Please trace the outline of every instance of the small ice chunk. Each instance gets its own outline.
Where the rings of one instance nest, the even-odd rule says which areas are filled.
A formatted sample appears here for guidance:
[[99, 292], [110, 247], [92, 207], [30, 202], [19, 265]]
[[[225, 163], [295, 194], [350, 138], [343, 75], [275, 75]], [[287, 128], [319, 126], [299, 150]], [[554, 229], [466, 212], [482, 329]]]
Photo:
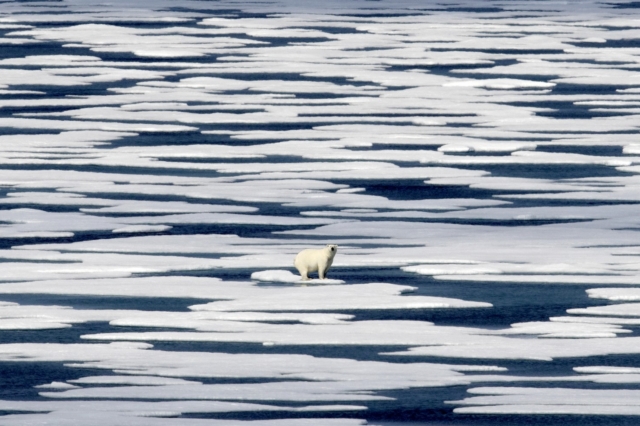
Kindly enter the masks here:
[[594, 289], [588, 289], [587, 293], [590, 298], [607, 299], [613, 301], [617, 301], [636, 302], [640, 301], [640, 289], [636, 288], [596, 288]]
[[166, 225], [134, 225], [130, 226], [127, 226], [120, 228], [115, 229], [111, 232], [116, 233], [134, 233], [157, 232], [162, 232], [170, 229], [173, 227]]
[[339, 193], [352, 193], [365, 192], [366, 189], [364, 188], [344, 188], [339, 190], [335, 192]]
[[601, 306], [594, 306], [586, 308], [578, 308], [568, 309], [567, 313], [574, 315], [583, 315], [606, 316], [636, 317], [640, 317], [640, 303], [624, 303], [620, 304]]
[[574, 367], [573, 370], [579, 373], [590, 374], [640, 374], [640, 368], [628, 367], [602, 366], [588, 366], [586, 367]]
[[[69, 381], [73, 383], [96, 385], [100, 384], [105, 385], [126, 385], [149, 386], [161, 386], [192, 385], [196, 385], [202, 383], [196, 381], [186, 380], [178, 378], [172, 378], [152, 376], [130, 376], [115, 375], [113, 376], [95, 376], [85, 377]], [[64, 384], [71, 387], [76, 387], [76, 386]]]
[[376, 213], [379, 211], [375, 209], [342, 209], [341, 212], [348, 213]]
[[438, 149], [439, 152], [452, 153], [466, 153], [472, 151], [470, 147], [462, 145], [451, 144], [447, 144], [440, 147]]
[[499, 387], [470, 388], [468, 391], [472, 396], [459, 401], [448, 401], [448, 403], [466, 406], [462, 408], [453, 409], [455, 413], [532, 414], [567, 414], [590, 415], [639, 415], [640, 411], [637, 403], [638, 391], [634, 389], [581, 389], [556, 387], [550, 388]]
[[48, 330], [69, 328], [72, 326], [67, 323], [48, 318], [34, 318], [24, 317], [22, 318], [0, 318], [0, 330]]
[[17, 234], [10, 236], [13, 238], [69, 238], [74, 236], [74, 233], [70, 232], [64, 232], [42, 231], [35, 231], [33, 232], [25, 232]]
[[76, 389], [79, 387], [68, 383], [62, 382], [53, 381], [52, 383], [35, 386], [35, 388], [41, 389], [64, 390], [72, 389]]
[[500, 89], [504, 90], [517, 89], [530, 89], [537, 88], [535, 89], [550, 88], [556, 85], [553, 83], [528, 80], [504, 78], [500, 78], [496, 79], [466, 80], [453, 81], [442, 85], [446, 87], [472, 87], [492, 89]]
[[631, 144], [623, 147], [623, 154], [632, 155], [636, 155], [640, 154], [640, 144]]
[[258, 281], [269, 282], [298, 283], [303, 283], [307, 284], [311, 283], [316, 284], [343, 284], [344, 280], [326, 279], [322, 280], [318, 279], [314, 279], [303, 281], [300, 276], [293, 273], [287, 270], [267, 270], [252, 273], [251, 279]]

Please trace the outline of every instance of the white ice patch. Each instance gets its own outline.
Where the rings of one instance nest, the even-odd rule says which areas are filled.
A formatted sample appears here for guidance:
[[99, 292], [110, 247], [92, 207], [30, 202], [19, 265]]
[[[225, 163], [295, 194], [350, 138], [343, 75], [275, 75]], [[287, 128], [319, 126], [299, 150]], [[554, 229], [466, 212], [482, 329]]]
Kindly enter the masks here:
[[636, 288], [596, 288], [594, 289], [588, 289], [587, 292], [590, 298], [605, 299], [616, 302], [640, 302], [640, 289]]
[[541, 338], [599, 338], [616, 337], [618, 334], [631, 333], [631, 330], [622, 329], [619, 325], [591, 323], [575, 323], [553, 322], [529, 322], [512, 324], [510, 329], [487, 332], [485, 334], [508, 335], [536, 335]]
[[346, 286], [328, 286], [288, 287], [267, 289], [246, 294], [240, 299], [226, 302], [222, 301], [209, 304], [191, 306], [192, 310], [219, 311], [305, 311], [379, 309], [417, 309], [440, 308], [484, 308], [491, 307], [490, 303], [476, 302], [469, 302], [457, 299], [425, 296], [402, 295], [416, 289], [412, 287], [378, 283], [358, 284]]
[[633, 346], [638, 344], [638, 338], [634, 337], [616, 338], [612, 335], [602, 336], [594, 333], [586, 339], [581, 340], [580, 344], [569, 344], [565, 338], [575, 338], [575, 335], [561, 335], [557, 338], [537, 339], [517, 339], [494, 336], [452, 336], [447, 343], [439, 346], [434, 345], [434, 340], [427, 346], [415, 347], [407, 351], [388, 353], [388, 355], [452, 357], [458, 358], [501, 359], [518, 359], [551, 361], [555, 358], [570, 358], [624, 354], [635, 354], [639, 351]]
[[184, 313], [168, 313], [164, 312], [160, 314], [152, 313], [122, 311], [110, 313], [110, 325], [121, 327], [164, 327], [181, 329], [192, 329], [202, 331], [235, 331], [239, 332], [255, 328], [256, 325], [247, 324], [243, 325], [235, 322], [246, 323], [279, 323], [283, 322], [307, 324], [331, 324], [338, 325], [352, 319], [354, 315], [323, 313], [300, 313], [290, 312], [276, 313], [254, 312], [220, 312], [199, 311]]
[[62, 390], [76, 389], [79, 387], [77, 386], [63, 382], [57, 382], [55, 381], [48, 384], [46, 384], [35, 386], [35, 388], [40, 389]]
[[492, 387], [470, 389], [471, 396], [459, 401], [448, 401], [452, 404], [466, 406], [461, 408], [455, 408], [454, 412], [458, 413], [475, 414], [568, 414], [591, 415], [640, 415], [640, 407], [637, 402], [638, 391], [632, 390], [554, 388]]
[[192, 213], [217, 212], [229, 212], [250, 213], [258, 211], [257, 207], [239, 206], [189, 203], [185, 202], [157, 201], [142, 201], [114, 200], [114, 206], [98, 208], [82, 208], [81, 211], [88, 213], [108, 214], [121, 213], [152, 214], [169, 214]]
[[162, 124], [120, 123], [109, 121], [85, 121], [55, 120], [32, 118], [23, 118], [5, 117], [0, 119], [0, 126], [2, 127], [56, 131], [104, 131], [127, 132], [185, 132], [198, 130], [194, 127], [178, 125]]
[[604, 306], [597, 306], [585, 308], [579, 308], [569, 309], [567, 312], [571, 314], [585, 315], [606, 316], [640, 317], [640, 303], [622, 303], [624, 304], [619, 304]]
[[574, 367], [573, 370], [579, 373], [590, 374], [640, 374], [640, 368], [628, 367], [597, 366], [589, 366], [587, 367]]
[[536, 81], [513, 79], [508, 79], [494, 79], [472, 80], [456, 81], [444, 84], [444, 86], [455, 87], [477, 87], [493, 89], [511, 90], [514, 89], [528, 89], [535, 88], [544, 89], [554, 87], [555, 83], [542, 82]]
[[73, 205], [98, 207], [111, 205], [112, 203], [106, 200], [93, 198], [89, 198], [80, 194], [65, 193], [57, 192], [12, 192], [7, 194], [7, 197], [0, 199], [0, 204], [25, 204], [48, 205], [66, 205], [71, 206]]
[[472, 150], [470, 147], [462, 145], [447, 144], [440, 147], [438, 149], [439, 152], [452, 153], [466, 153]]
[[[175, 378], [160, 377], [154, 376], [142, 376], [120, 375], [111, 375], [107, 376], [91, 376], [73, 380], [67, 382], [82, 385], [126, 385], [149, 386], [166, 386], [189, 385], [199, 384], [200, 382]], [[78, 386], [66, 385], [73, 388], [78, 388]]]
[[[389, 398], [380, 396], [363, 394], [352, 391], [354, 387], [358, 389], [363, 384], [359, 383], [354, 386], [347, 382], [336, 382], [333, 386], [327, 382], [289, 381], [280, 382], [224, 385], [220, 384], [208, 385], [200, 384], [137, 386], [96, 387], [69, 390], [62, 392], [41, 392], [40, 395], [49, 398], [82, 399], [170, 400], [185, 400], [240, 401], [244, 400], [263, 401], [293, 401], [300, 402], [361, 401], [384, 400]], [[364, 409], [364, 407], [344, 407], [341, 411], [352, 409]]]
[[[75, 426], [80, 422], [97, 426], [120, 426], [124, 424], [131, 426], [192, 426], [199, 423], [190, 418], [178, 418], [182, 411], [168, 411], [169, 406], [165, 403], [153, 405], [143, 405], [138, 407], [149, 411], [136, 412], [136, 417], [127, 412], [121, 413], [111, 404], [106, 404], [101, 407], [103, 412], [108, 412], [108, 415], [96, 415], [96, 405], [87, 406], [87, 411], [81, 411], [81, 405], [62, 406], [58, 403], [54, 405], [61, 409], [45, 414], [31, 414], [7, 415], [3, 420], [4, 424], [10, 426], [22, 426], [26, 423], [39, 424], [55, 424], [59, 426]], [[206, 420], [208, 425], [221, 426], [312, 426], [318, 423], [317, 418], [299, 418], [295, 419], [259, 420], [246, 421], [232, 420]], [[328, 426], [363, 426], [367, 424], [364, 420], [345, 418], [335, 419], [325, 418], [321, 422]], [[46, 404], [38, 405], [32, 404], [27, 411], [45, 411], [52, 409], [52, 405]], [[205, 407], [193, 407], [194, 412], [203, 412], [197, 409], [211, 406], [204, 403]], [[15, 409], [19, 411], [25, 408], [24, 404]]]
[[115, 229], [111, 232], [116, 233], [135, 233], [156, 232], [163, 232], [168, 230], [172, 228], [171, 226], [161, 225], [131, 225], [133, 226], [128, 226], [120, 228]]
[[47, 238], [51, 238], [55, 239], [60, 238], [66, 238], [73, 237], [75, 233], [69, 232], [60, 232], [38, 231], [30, 231], [32, 232], [26, 231], [28, 232], [20, 232], [9, 236], [12, 238], [23, 238], [27, 239], [32, 238], [39, 238], [37, 239], [43, 238], [43, 239]]
[[594, 317], [586, 316], [564, 316], [560, 317], [552, 317], [548, 320], [554, 322], [579, 323], [602, 324], [611, 324], [626, 325], [631, 326], [640, 325], [640, 318], [611, 317], [603, 316]]
[[[393, 334], [393, 323], [363, 322], [352, 323], [353, 315], [338, 313], [318, 313], [314, 311], [348, 310], [488, 308], [491, 304], [447, 298], [402, 295], [413, 288], [386, 284], [356, 284], [348, 286], [302, 286], [298, 287], [258, 286], [250, 282], [227, 282], [206, 278], [164, 277], [148, 278], [49, 281], [0, 285], [0, 292], [28, 294], [79, 294], [99, 296], [195, 297], [217, 301], [206, 304], [191, 306], [192, 312], [157, 312], [101, 309], [83, 310], [54, 306], [8, 305], [3, 308], [0, 324], [3, 329], [40, 329], [69, 327], [74, 324], [95, 321], [107, 321], [111, 326], [186, 329], [186, 332], [165, 334], [166, 340], [211, 340], [292, 343], [307, 341], [321, 343], [338, 341], [355, 342], [361, 341], [365, 344], [422, 344], [428, 341], [411, 337], [414, 328], [432, 331], [429, 323], [407, 322], [407, 332]], [[157, 340], [158, 332], [131, 335], [130, 340]], [[85, 338], [121, 340], [121, 336], [98, 335]], [[293, 324], [277, 324], [282, 322], [305, 325], [294, 332]], [[298, 332], [307, 335], [296, 342]], [[199, 331], [198, 335], [190, 334], [190, 330]], [[370, 333], [380, 328], [378, 335]], [[356, 338], [357, 330], [363, 335]]]
[[[5, 401], [0, 401], [0, 409], [8, 411], [41, 412], [52, 412], [48, 415], [40, 415], [32, 416], [17, 415], [11, 416], [16, 420], [28, 421], [34, 417], [44, 424], [48, 423], [59, 424], [59, 417], [65, 418], [73, 413], [76, 417], [76, 424], [79, 421], [85, 424], [112, 425], [121, 424], [135, 424], [152, 425], [156, 422], [146, 422], [140, 423], [136, 421], [137, 417], [148, 418], [177, 417], [189, 413], [233, 413], [267, 411], [314, 411], [314, 407], [319, 411], [325, 411], [325, 407], [321, 405], [316, 406], [293, 407], [246, 403], [217, 401], [203, 401], [191, 400], [152, 402], [140, 401]], [[362, 410], [363, 406], [334, 406], [341, 411]], [[163, 422], [159, 424], [176, 424], [172, 418], [169, 422]], [[112, 417], [108, 420], [95, 420], [104, 417]], [[45, 393], [49, 396], [57, 395], [57, 393]], [[69, 424], [67, 419], [61, 424]], [[20, 424], [16, 422], [7, 424]]]
[[59, 322], [54, 318], [11, 318], [7, 319], [3, 318], [0, 321], [0, 330], [50, 330], [68, 328], [72, 326], [63, 322]]
[[[157, 383], [164, 377], [217, 378], [231, 377], [244, 378], [287, 378], [308, 381], [337, 381], [374, 383], [377, 389], [387, 389], [407, 386], [434, 385], [452, 380], [448, 383], [458, 383], [466, 377], [457, 371], [475, 371], [476, 365], [451, 365], [427, 363], [394, 363], [375, 361], [360, 361], [343, 358], [326, 358], [292, 354], [259, 354], [208, 352], [192, 352], [188, 358], [180, 351], [148, 350], [150, 345], [128, 342], [107, 344], [12, 344], [0, 346], [0, 358], [4, 361], [27, 362], [64, 362], [74, 367], [114, 370], [132, 377], [131, 381], [146, 380], [146, 376], [159, 376]], [[168, 378], [164, 385], [177, 384]], [[96, 380], [96, 384], [106, 379], [100, 375]], [[88, 384], [95, 379], [88, 377]], [[23, 357], [16, 355], [17, 350]], [[375, 377], [385, 378], [380, 380]]]
[[251, 279], [258, 281], [271, 282], [293, 283], [302, 284], [344, 284], [346, 281], [333, 279], [314, 279], [303, 281], [300, 276], [286, 270], [268, 270], [251, 273]]

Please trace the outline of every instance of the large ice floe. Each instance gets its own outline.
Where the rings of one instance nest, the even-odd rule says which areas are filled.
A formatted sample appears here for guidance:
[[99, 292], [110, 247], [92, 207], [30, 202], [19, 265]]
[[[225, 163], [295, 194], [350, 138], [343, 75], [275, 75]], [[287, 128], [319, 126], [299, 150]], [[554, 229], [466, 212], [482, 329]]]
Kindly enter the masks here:
[[[4, 2], [0, 8], [0, 381], [0, 425], [271, 426], [422, 424], [456, 425], [519, 424], [524, 415], [529, 425], [611, 424], [640, 415], [637, 392], [640, 381], [640, 149], [639, 6], [632, 0], [567, 2], [383, 1], [352, 0], [255, 2], [174, 0]], [[301, 281], [292, 264], [297, 252], [327, 244], [340, 245], [328, 279]]]

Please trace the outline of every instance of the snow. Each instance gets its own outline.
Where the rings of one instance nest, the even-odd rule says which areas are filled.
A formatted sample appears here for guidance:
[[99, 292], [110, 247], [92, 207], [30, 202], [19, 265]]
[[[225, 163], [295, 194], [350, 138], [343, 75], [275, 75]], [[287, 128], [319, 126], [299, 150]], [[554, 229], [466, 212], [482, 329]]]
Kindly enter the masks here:
[[590, 374], [636, 374], [640, 373], [640, 369], [631, 367], [620, 367], [598, 366], [590, 366], [588, 367], [574, 367], [574, 371], [579, 373]]
[[[316, 402], [342, 401], [340, 402], [386, 399], [385, 397], [358, 394], [349, 392], [351, 386], [345, 382], [340, 382], [339, 385], [328, 386], [327, 382], [310, 382], [300, 381], [292, 382], [282, 381], [278, 382], [253, 384], [213, 385], [196, 384], [144, 386], [93, 387], [79, 390], [69, 390], [61, 392], [41, 392], [40, 395], [49, 398], [80, 399], [118, 399], [122, 398], [136, 400], [188, 400], [238, 401], [242, 400], [265, 401], [293, 401]], [[349, 407], [358, 410], [365, 407]], [[345, 406], [340, 411], [345, 410]], [[310, 407], [306, 408], [311, 411]]]
[[605, 299], [618, 302], [635, 302], [640, 301], [640, 289], [634, 288], [596, 288], [587, 290], [589, 297], [594, 298], [601, 299]]
[[568, 388], [528, 388], [518, 387], [502, 388], [498, 387], [488, 388], [473, 388], [469, 390], [472, 396], [460, 401], [449, 401], [453, 404], [466, 406], [453, 411], [459, 413], [543, 414], [618, 415], [638, 415], [637, 391], [631, 390], [613, 390], [609, 389], [597, 390], [572, 389]]
[[313, 279], [305, 281], [302, 281], [300, 277], [287, 270], [269, 270], [256, 272], [251, 274], [251, 279], [259, 281], [272, 282], [307, 284], [344, 284], [344, 280], [326, 279], [322, 280], [318, 279]]
[[621, 304], [584, 308], [576, 308], [568, 310], [568, 313], [582, 315], [587, 314], [585, 315], [620, 316], [625, 316], [636, 317], [640, 316], [640, 303], [625, 303]]
[[566, 338], [575, 338], [575, 335], [558, 335], [548, 339], [515, 339], [502, 337], [486, 336], [469, 338], [470, 336], [463, 333], [450, 338], [447, 345], [414, 347], [407, 351], [386, 353], [387, 355], [416, 356], [425, 356], [485, 359], [512, 359], [550, 361], [559, 358], [572, 358], [621, 354], [635, 354], [638, 350], [633, 346], [638, 344], [638, 340], [635, 336], [615, 339], [612, 333], [603, 334], [595, 333], [580, 337], [587, 337], [578, 344], [568, 344]]
[[78, 386], [75, 386], [68, 383], [62, 382], [50, 382], [52, 383], [42, 385], [34, 386], [38, 389], [45, 389], [62, 390], [66, 390], [78, 388]]
[[[150, 402], [124, 401], [109, 402], [103, 401], [71, 401], [57, 402], [47, 401], [43, 402], [35, 401], [0, 401], [0, 406], [3, 410], [12, 411], [40, 412], [51, 411], [53, 415], [42, 420], [57, 423], [56, 417], [68, 415], [72, 412], [77, 415], [79, 419], [86, 418], [90, 413], [95, 417], [104, 417], [95, 413], [112, 413], [120, 422], [130, 420], [137, 423], [135, 417], [177, 417], [184, 413], [221, 413], [251, 411], [301, 411], [301, 408], [285, 407], [245, 403], [236, 403], [213, 401], [176, 401]], [[327, 408], [320, 406], [312, 406], [316, 408], [309, 407], [301, 407], [308, 411], [322, 411]], [[344, 410], [358, 410], [363, 408], [355, 406], [340, 407]], [[102, 424], [116, 424], [112, 419]], [[152, 421], [145, 424], [154, 424]]]
[[[8, 2], [0, 23], [9, 56], [0, 60], [0, 187], [1, 295], [21, 303], [0, 302], [0, 329], [18, 331], [27, 344], [0, 344], [2, 362], [60, 362], [82, 376], [65, 382], [46, 376], [37, 386], [39, 399], [0, 401], [0, 411], [27, 413], [3, 415], [2, 424], [193, 425], [286, 426], [318, 424], [356, 426], [372, 401], [395, 402], [377, 391], [449, 386], [472, 386], [470, 397], [451, 406], [461, 413], [639, 414], [635, 387], [640, 376], [634, 367], [612, 367], [598, 356], [640, 354], [638, 338], [630, 331], [640, 323], [638, 242], [640, 189], [637, 48], [624, 45], [640, 36], [634, 11], [588, 1], [577, 10], [571, 3], [515, 2], [486, 13], [471, 2], [436, 4], [428, 12], [411, 0], [372, 5], [364, 1], [217, 3], [115, 0], [108, 5], [66, 0], [59, 4]], [[531, 319], [525, 308], [512, 324], [494, 315], [498, 325], [480, 326], [458, 309], [489, 317], [497, 310], [489, 301], [521, 302], [519, 286], [547, 290], [564, 285], [591, 299], [558, 300], [563, 308], [552, 317]], [[303, 248], [331, 241], [341, 247], [328, 279], [301, 283], [292, 268], [293, 256]], [[553, 361], [571, 357], [578, 367], [564, 376], [509, 375], [501, 360]], [[463, 359], [469, 366], [425, 363], [421, 357]], [[28, 343], [32, 336], [66, 336], [70, 342]], [[227, 420], [263, 410], [275, 420]], [[462, 324], [446, 325], [436, 313], [447, 308]], [[129, 309], [100, 308], [100, 302], [115, 302], [127, 297]], [[286, 353], [309, 349], [335, 354], [333, 358]], [[562, 388], [564, 382], [612, 386], [595, 389]], [[191, 413], [221, 413], [220, 420], [179, 417]], [[142, 309], [164, 297], [174, 310]], [[356, 361], [362, 346], [379, 361]], [[533, 382], [532, 388], [475, 386]], [[181, 350], [162, 350], [147, 342], [158, 342]]]
[[[163, 409], [167, 404], [164, 402], [153, 405], [145, 404], [139, 406], [150, 411], [141, 412], [139, 416], [133, 416], [128, 413], [118, 413], [113, 410], [110, 405], [103, 406], [103, 411], [109, 412], [109, 416], [96, 416], [96, 411], [89, 411], [96, 408], [97, 404], [88, 407], [88, 411], [81, 411], [78, 405], [72, 405], [67, 409], [44, 414], [30, 414], [8, 415], [2, 421], [8, 425], [23, 425], [27, 422], [36, 425], [44, 425], [53, 423], [57, 425], [68, 426], [76, 425], [79, 421], [93, 424], [97, 426], [116, 426], [124, 424], [135, 426], [189, 426], [193, 425], [248, 426], [310, 426], [318, 423], [316, 418], [310, 418], [242, 421], [178, 418], [182, 411], [168, 411]], [[323, 419], [323, 424], [330, 426], [358, 426], [365, 425], [365, 421], [357, 419], [342, 418], [338, 419]], [[212, 404], [200, 404], [200, 407], [192, 405], [195, 412]], [[39, 411], [38, 406], [33, 405], [32, 411]], [[51, 406], [41, 405], [45, 409]], [[149, 417], [155, 413], [155, 417]]]
[[255, 295], [247, 294], [241, 299], [225, 302], [215, 302], [205, 305], [197, 305], [190, 307], [195, 310], [230, 311], [256, 310], [261, 311], [293, 311], [308, 310], [312, 311], [362, 309], [413, 309], [466, 307], [471, 308], [486, 308], [492, 305], [481, 302], [469, 302], [455, 299], [424, 296], [404, 296], [403, 293], [414, 291], [412, 287], [380, 283], [358, 284], [346, 286], [319, 286], [280, 288], [254, 292]]
[[163, 232], [168, 230], [172, 228], [171, 226], [161, 225], [133, 225], [129, 226], [115, 229], [111, 232], [116, 233], [134, 233], [155, 232]]
[[526, 88], [549, 88], [554, 86], [556, 84], [552, 83], [541, 82], [512, 79], [487, 79], [485, 80], [469, 80], [457, 81], [445, 84], [445, 86], [456, 87], [481, 87], [491, 89], [500, 89], [504, 90]]
[[[151, 386], [162, 386], [191, 385], [199, 383], [189, 380], [150, 376], [122, 376], [114, 375], [112, 376], [91, 376], [68, 381], [71, 383], [82, 385], [90, 384], [91, 385], [128, 385]], [[69, 387], [73, 387], [75, 386], [67, 385]]]
[[633, 331], [624, 329], [617, 325], [608, 324], [586, 323], [541, 322], [530, 322], [528, 323], [518, 323], [512, 324], [510, 329], [496, 331], [494, 332], [487, 332], [487, 334], [508, 335], [537, 335], [542, 338], [598, 338], [615, 337], [619, 334], [630, 333]]

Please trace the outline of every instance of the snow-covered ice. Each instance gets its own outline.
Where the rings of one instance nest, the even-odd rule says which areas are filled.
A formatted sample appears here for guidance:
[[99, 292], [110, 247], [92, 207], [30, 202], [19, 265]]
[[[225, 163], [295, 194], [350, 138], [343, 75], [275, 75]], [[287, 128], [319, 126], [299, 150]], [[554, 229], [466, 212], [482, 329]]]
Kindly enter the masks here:
[[[331, 0], [316, 4], [283, 0], [270, 2], [124, 1], [100, 2], [64, 0], [57, 2], [7, 2], [0, 13], [0, 271], [0, 368], [24, 368], [14, 396], [0, 401], [0, 424], [113, 425], [353, 426], [388, 421], [472, 425], [470, 414], [484, 414], [488, 422], [517, 424], [512, 415], [640, 416], [637, 400], [640, 309], [640, 189], [638, 10], [636, 2], [459, 2]], [[328, 243], [341, 245], [328, 279], [301, 282], [291, 262], [300, 249]], [[471, 392], [445, 406], [445, 387]]]
[[272, 282], [307, 284], [342, 284], [346, 283], [342, 280], [329, 279], [327, 278], [322, 280], [318, 279], [313, 279], [305, 281], [301, 280], [301, 277], [287, 270], [267, 270], [265, 271], [259, 271], [251, 274], [251, 279], [259, 281]]

